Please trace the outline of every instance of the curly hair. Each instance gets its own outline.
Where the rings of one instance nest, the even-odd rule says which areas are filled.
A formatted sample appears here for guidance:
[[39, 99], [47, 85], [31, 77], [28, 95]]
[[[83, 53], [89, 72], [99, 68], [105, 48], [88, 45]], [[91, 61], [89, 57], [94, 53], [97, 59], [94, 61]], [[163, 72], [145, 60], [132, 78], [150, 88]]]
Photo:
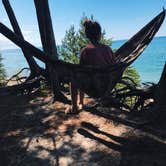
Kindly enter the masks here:
[[99, 39], [100, 34], [101, 36], [101, 27], [99, 23], [95, 21], [87, 20], [86, 19], [83, 25], [85, 28], [85, 32], [86, 36], [89, 40], [93, 40], [98, 41]]

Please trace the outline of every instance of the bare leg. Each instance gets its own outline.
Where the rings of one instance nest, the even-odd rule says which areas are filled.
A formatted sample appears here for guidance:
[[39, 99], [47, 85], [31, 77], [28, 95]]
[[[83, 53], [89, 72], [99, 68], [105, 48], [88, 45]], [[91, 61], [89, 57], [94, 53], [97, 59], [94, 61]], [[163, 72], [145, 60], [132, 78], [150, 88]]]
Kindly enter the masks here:
[[83, 92], [79, 90], [79, 109], [82, 109], [84, 104], [84, 93]]
[[71, 82], [70, 84], [70, 90], [71, 94], [72, 106], [72, 110], [70, 111], [75, 112], [79, 111], [78, 110], [77, 104], [78, 96], [77, 98], [78, 92], [78, 91]]

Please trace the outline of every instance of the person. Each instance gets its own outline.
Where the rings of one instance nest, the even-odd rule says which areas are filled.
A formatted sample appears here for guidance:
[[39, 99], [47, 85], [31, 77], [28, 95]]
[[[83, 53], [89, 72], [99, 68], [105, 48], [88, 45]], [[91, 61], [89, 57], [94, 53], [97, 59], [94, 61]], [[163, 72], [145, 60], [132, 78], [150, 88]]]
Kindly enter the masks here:
[[[83, 25], [85, 29], [85, 34], [87, 38], [88, 38], [90, 42], [87, 46], [82, 49], [81, 48], [80, 57], [80, 64], [85, 65], [106, 65], [114, 63], [115, 61], [114, 55], [112, 49], [107, 45], [101, 44], [100, 39], [101, 41], [101, 27], [99, 23], [95, 21], [90, 20], [86, 20]], [[70, 112], [73, 113], [77, 113], [79, 109], [82, 109], [84, 104], [84, 93], [77, 89], [71, 84], [70, 87], [72, 103], [72, 106]], [[79, 97], [79, 104], [78, 101], [78, 95]], [[78, 94], [79, 92], [79, 96]]]

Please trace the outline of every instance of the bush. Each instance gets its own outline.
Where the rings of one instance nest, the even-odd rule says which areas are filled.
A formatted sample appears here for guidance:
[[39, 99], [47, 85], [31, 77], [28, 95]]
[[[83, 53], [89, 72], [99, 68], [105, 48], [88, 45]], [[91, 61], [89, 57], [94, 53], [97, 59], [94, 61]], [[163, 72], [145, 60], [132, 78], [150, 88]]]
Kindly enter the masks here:
[[4, 65], [2, 63], [2, 58], [0, 53], [0, 84], [4, 83], [6, 77], [6, 73], [4, 67]]

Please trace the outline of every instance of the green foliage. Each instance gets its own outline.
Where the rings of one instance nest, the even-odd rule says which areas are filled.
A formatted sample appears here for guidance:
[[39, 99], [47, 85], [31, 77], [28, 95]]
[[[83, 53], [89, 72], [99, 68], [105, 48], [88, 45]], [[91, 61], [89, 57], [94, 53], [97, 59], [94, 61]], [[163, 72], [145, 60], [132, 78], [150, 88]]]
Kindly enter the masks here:
[[[138, 85], [140, 84], [140, 76], [136, 69], [134, 67], [130, 66], [127, 68], [126, 69], [124, 72], [122, 77], [126, 77], [132, 79], [130, 80], [134, 81], [135, 84]], [[124, 88], [126, 86], [120, 83], [118, 83], [115, 88], [118, 89]]]
[[[83, 16], [80, 21], [80, 26], [78, 30], [76, 32], [74, 25], [71, 26], [66, 32], [64, 39], [62, 40], [62, 44], [59, 48], [58, 50], [60, 58], [65, 61], [68, 62], [76, 64], [80, 63], [79, 62], [79, 58], [80, 50], [88, 44], [91, 42], [86, 38], [84, 31], [84, 27], [83, 24], [85, 20], [89, 19], [94, 21], [94, 18], [92, 14], [90, 18], [89, 18], [83, 14]], [[128, 67], [124, 73], [124, 76], [127, 76], [131, 78], [136, 82], [134, 83], [139, 83], [139, 75], [135, 68], [131, 67]], [[112, 42], [112, 39], [110, 38], [106, 38], [106, 34], [104, 30], [102, 32], [101, 39], [101, 43], [107, 45], [111, 46]]]
[[139, 74], [135, 68], [131, 66], [129, 66], [125, 71], [123, 75], [124, 76], [131, 78], [132, 78], [135, 83], [138, 84], [140, 83], [140, 75]]
[[72, 63], [78, 63], [79, 61], [78, 57], [80, 50], [79, 44], [77, 43], [79, 43], [79, 39], [78, 34], [75, 30], [74, 26], [72, 25], [68, 31], [66, 31], [66, 34], [63, 40], [62, 41], [62, 45], [59, 49], [59, 53], [62, 60], [63, 59], [65, 61]]
[[2, 63], [2, 58], [0, 53], [0, 84], [3, 83], [6, 76], [6, 73], [4, 67]]
[[[86, 16], [84, 14], [80, 21], [80, 26], [78, 30], [79, 31], [76, 31], [74, 26], [72, 25], [66, 32], [64, 39], [62, 41], [62, 45], [59, 49], [59, 55], [62, 60], [72, 63], [77, 64], [79, 63], [79, 58], [80, 50], [88, 44], [91, 42], [86, 38], [84, 31], [84, 27], [83, 24], [86, 19], [89, 19], [94, 20], [93, 16], [92, 16], [89, 18]], [[105, 35], [106, 35], [105, 31], [103, 31], [101, 37], [101, 43], [108, 45], [111, 45], [112, 41], [111, 39], [106, 39]]]

